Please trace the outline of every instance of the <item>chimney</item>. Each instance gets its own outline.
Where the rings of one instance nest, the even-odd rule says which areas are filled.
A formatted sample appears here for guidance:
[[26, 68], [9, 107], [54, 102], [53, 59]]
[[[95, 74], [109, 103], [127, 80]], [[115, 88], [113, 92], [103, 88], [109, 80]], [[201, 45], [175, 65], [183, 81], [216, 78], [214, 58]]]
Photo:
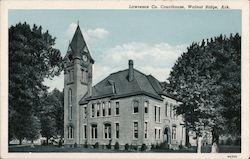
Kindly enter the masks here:
[[134, 79], [134, 73], [133, 64], [133, 60], [129, 60], [129, 65], [128, 76], [128, 80], [131, 81]]

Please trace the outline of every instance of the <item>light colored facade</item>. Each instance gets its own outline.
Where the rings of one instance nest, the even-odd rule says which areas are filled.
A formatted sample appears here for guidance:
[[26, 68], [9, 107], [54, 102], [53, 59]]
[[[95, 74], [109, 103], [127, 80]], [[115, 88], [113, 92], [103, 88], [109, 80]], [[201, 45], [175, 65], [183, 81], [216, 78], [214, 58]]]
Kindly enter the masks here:
[[125, 144], [141, 146], [143, 143], [150, 146], [165, 142], [171, 148], [176, 148], [180, 145], [185, 145], [185, 128], [183, 125], [183, 120], [181, 116], [177, 116], [174, 108], [178, 103], [175, 99], [171, 98], [163, 89], [159, 81], [150, 75], [146, 75], [133, 68], [133, 61], [129, 60], [129, 68], [112, 74], [94, 86], [92, 88], [92, 66], [94, 62], [89, 52], [80, 30], [78, 26], [67, 53], [64, 59], [65, 63], [64, 94], [64, 135], [65, 145], [85, 145], [83, 144], [93, 145], [97, 143], [100, 145], [113, 145], [117, 142], [124, 147]]

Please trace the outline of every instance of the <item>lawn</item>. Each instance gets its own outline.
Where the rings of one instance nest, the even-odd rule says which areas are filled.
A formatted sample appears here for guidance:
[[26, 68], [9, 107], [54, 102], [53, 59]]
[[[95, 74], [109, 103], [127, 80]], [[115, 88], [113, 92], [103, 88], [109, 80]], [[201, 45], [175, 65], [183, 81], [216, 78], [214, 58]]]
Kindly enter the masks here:
[[[45, 146], [35, 145], [34, 149], [29, 146], [21, 146], [17, 145], [15, 146], [9, 146], [9, 152], [88, 152], [92, 153], [97, 152], [114, 153], [128, 152], [135, 152], [134, 151], [116, 150], [107, 149], [95, 148], [85, 148], [81, 147], [73, 148], [63, 147], [59, 147], [51, 145]], [[192, 148], [178, 150], [162, 149], [156, 149], [148, 151], [146, 152], [153, 153], [151, 152], [160, 153], [196, 153], [196, 147], [190, 147]], [[224, 145], [220, 146], [220, 153], [240, 153], [241, 151], [241, 147], [239, 146], [231, 146]], [[202, 153], [210, 153], [211, 151], [211, 146], [206, 146], [202, 147]], [[141, 151], [137, 151], [136, 152], [139, 152]]]

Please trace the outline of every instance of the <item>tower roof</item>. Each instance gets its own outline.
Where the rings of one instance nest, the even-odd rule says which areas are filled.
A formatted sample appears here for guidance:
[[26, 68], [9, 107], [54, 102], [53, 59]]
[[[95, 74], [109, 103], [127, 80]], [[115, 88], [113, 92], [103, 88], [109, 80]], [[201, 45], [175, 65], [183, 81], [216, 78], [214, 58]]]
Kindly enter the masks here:
[[83, 36], [79, 25], [77, 25], [77, 27], [73, 37], [69, 45], [70, 49], [71, 47], [72, 52], [72, 56], [74, 57], [81, 58], [82, 54], [84, 53], [88, 55], [90, 59], [91, 63], [94, 63], [94, 61], [90, 54], [90, 53], [85, 40]]

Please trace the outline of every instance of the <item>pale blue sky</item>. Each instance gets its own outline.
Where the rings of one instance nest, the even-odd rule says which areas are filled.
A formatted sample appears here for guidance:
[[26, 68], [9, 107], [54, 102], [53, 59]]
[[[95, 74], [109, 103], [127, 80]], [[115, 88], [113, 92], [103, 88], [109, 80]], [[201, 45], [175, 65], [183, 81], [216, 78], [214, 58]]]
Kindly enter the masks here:
[[[79, 20], [80, 26], [92, 55], [96, 62], [93, 76], [95, 84], [111, 73], [123, 69], [127, 68], [128, 59], [134, 59], [134, 67], [147, 74], [151, 74], [162, 81], [166, 80], [173, 65], [176, 60], [186, 48], [189, 45], [194, 41], [198, 42], [203, 39], [209, 38], [223, 34], [229, 35], [231, 33], [241, 33], [241, 10], [219, 10], [215, 11], [211, 10], [9, 10], [9, 26], [21, 22], [25, 21], [31, 25], [36, 24], [41, 26], [57, 38], [56, 43], [56, 48], [60, 49], [62, 55], [65, 55], [69, 42], [72, 38], [77, 21]], [[49, 86], [56, 87], [61, 90], [63, 88], [62, 75], [53, 81], [46, 81]]]

